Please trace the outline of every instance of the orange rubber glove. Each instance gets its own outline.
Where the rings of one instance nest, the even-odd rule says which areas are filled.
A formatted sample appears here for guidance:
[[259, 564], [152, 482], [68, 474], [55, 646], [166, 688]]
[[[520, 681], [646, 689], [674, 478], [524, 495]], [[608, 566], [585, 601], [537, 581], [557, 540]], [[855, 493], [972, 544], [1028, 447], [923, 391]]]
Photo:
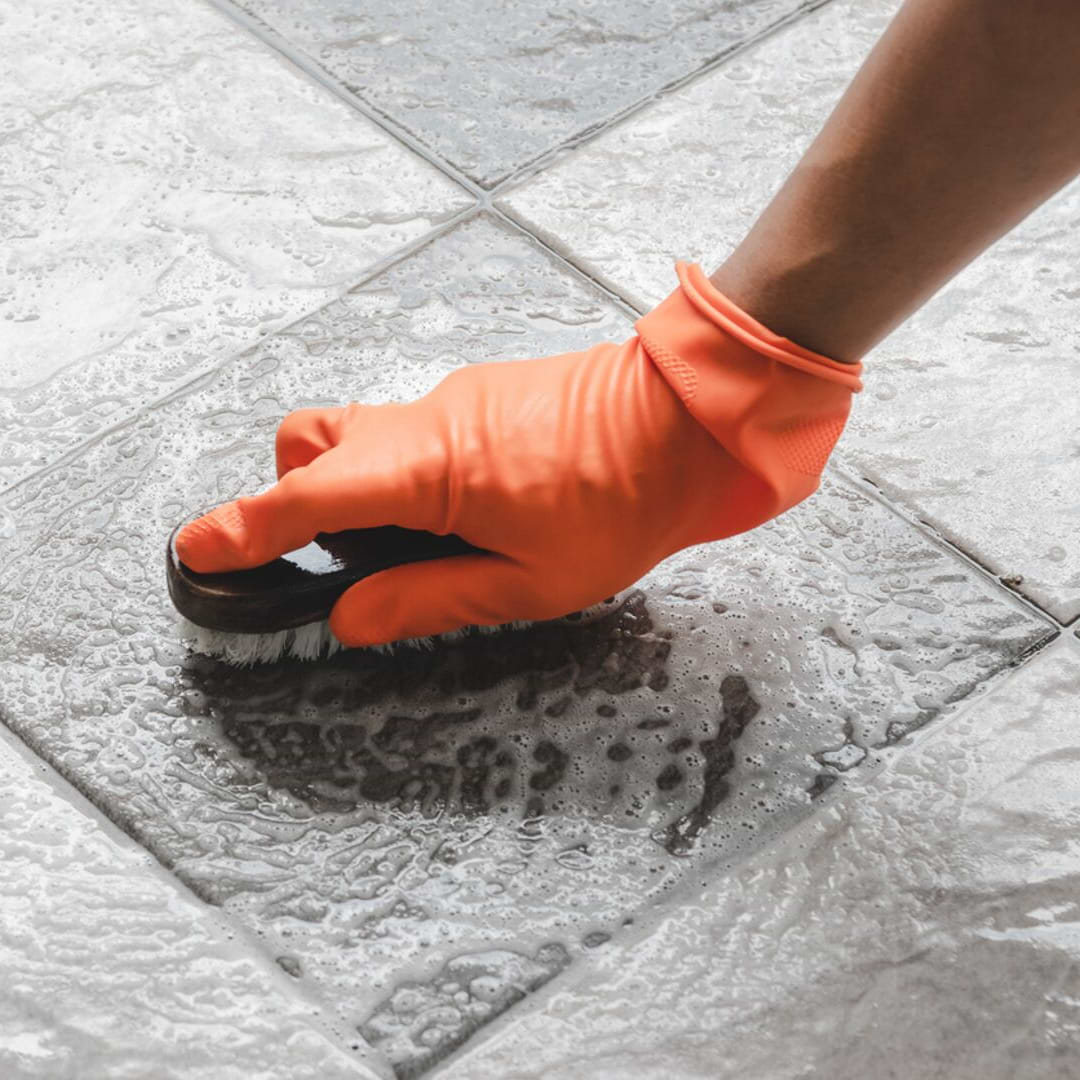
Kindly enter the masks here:
[[226, 504], [186, 527], [175, 542], [180, 560], [198, 573], [250, 568], [309, 543], [317, 533], [389, 524], [460, 536], [485, 552], [395, 567], [358, 582], [342, 595], [331, 613], [331, 631], [347, 647], [379, 644], [461, 628], [558, 617], [592, 605], [630, 585], [665, 557], [685, 547], [742, 533], [770, 520], [810, 495], [849, 414], [852, 392], [861, 391], [862, 365], [836, 362], [771, 333], [718, 292], [697, 264], [676, 263], [680, 287], [635, 324], [634, 338], [546, 358], [463, 366], [419, 400], [404, 404], [301, 410], [287, 416], [277, 435], [278, 484], [265, 493]]

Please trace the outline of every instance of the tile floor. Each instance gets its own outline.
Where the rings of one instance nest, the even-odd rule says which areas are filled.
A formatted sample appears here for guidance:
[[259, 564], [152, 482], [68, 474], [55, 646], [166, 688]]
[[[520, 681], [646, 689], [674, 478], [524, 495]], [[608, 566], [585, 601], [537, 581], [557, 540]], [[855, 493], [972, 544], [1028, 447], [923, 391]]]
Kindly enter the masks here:
[[0, 42], [13, 90], [1, 108], [6, 283], [0, 294], [0, 851], [4, 853], [0, 1067], [4, 1076], [757, 1076], [1075, 1077], [1080, 1056], [1076, 722], [1080, 643], [1063, 629], [1080, 611], [1078, 430], [1067, 390], [1075, 378], [1073, 186], [973, 263], [867, 359], [866, 387], [819, 493], [754, 533], [675, 555], [593, 617], [389, 659], [362, 654], [242, 672], [184, 654], [164, 587], [163, 541], [178, 518], [271, 480], [273, 431], [285, 412], [304, 405], [412, 399], [460, 364], [552, 354], [630, 335], [634, 318], [671, 291], [675, 257], [717, 265], [782, 180], [897, 7], [896, 2], [567, 3], [495, 29], [487, 9], [455, 2], [430, 12], [338, 1], [0, 3]]
[[0, 7], [6, 77], [0, 167], [4, 180], [2, 230], [6, 275], [0, 289], [0, 491], [256, 340], [340, 295], [372, 266], [474, 203], [462, 189], [209, 6], [153, 0], [41, 2]]
[[675, 5], [629, 0], [619, 4], [569, 0], [540, 9], [490, 0], [442, 5], [361, 5], [349, 0], [242, 0], [241, 7], [270, 29], [284, 46], [299, 50], [330, 75], [466, 176], [489, 188], [611, 120], [787, 20], [820, 5], [824, 0], [683, 0]]
[[0, 995], [0, 1076], [62, 1080], [92, 1077], [236, 1078], [277, 1075], [316, 1080], [345, 1080], [364, 1076], [349, 1051], [339, 1046], [319, 1018], [319, 1007], [294, 992], [287, 974], [224, 919], [198, 900], [154, 863], [144, 850], [113, 827], [77, 793], [6, 733], [0, 730], [0, 842], [4, 871], [0, 884], [4, 988]]

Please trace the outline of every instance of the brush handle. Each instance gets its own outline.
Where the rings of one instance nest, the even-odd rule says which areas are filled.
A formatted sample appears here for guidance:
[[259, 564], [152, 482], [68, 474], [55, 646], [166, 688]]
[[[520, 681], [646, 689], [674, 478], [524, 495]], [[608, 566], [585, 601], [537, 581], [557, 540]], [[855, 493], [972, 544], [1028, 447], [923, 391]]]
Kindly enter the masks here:
[[472, 553], [481, 551], [454, 534], [443, 535], [391, 526], [320, 534], [308, 546], [253, 569], [213, 574], [198, 574], [186, 567], [177, 556], [174, 542], [180, 526], [170, 535], [167, 548], [167, 576], [169, 593], [176, 609], [196, 626], [229, 633], [271, 633], [327, 619], [338, 598], [353, 584], [373, 574], [403, 564]]

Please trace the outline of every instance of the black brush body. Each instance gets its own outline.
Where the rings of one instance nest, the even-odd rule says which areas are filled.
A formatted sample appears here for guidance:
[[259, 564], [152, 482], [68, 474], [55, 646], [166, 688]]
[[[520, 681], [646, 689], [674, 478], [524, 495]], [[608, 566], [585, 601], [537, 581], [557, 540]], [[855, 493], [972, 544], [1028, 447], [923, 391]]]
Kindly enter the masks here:
[[391, 526], [319, 534], [309, 545], [256, 568], [222, 573], [197, 574], [179, 561], [174, 542], [180, 526], [170, 535], [167, 547], [167, 575], [169, 594], [176, 609], [196, 626], [227, 633], [268, 634], [328, 619], [335, 602], [353, 584], [373, 574], [400, 565], [481, 551], [454, 534], [442, 535]]

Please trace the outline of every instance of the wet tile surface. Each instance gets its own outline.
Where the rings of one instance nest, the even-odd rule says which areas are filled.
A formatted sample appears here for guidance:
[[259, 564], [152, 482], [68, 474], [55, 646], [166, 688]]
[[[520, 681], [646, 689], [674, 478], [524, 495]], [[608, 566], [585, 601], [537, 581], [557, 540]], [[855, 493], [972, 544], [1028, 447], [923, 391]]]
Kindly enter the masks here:
[[[1073, 540], [1080, 525], [1080, 433], [1074, 404], [1080, 397], [1080, 368], [1075, 328], [1080, 317], [1080, 266], [1074, 222], [1080, 209], [1080, 185], [1074, 182], [967, 267], [906, 323], [866, 357], [867, 376], [833, 460], [861, 474], [1003, 578], [1020, 578], [1018, 589], [1063, 622], [1080, 615], [1080, 551]], [[808, 146], [899, 5], [892, 0], [868, 3], [832, 3], [768, 38], [713, 73], [613, 129], [506, 196], [499, 204], [644, 312], [674, 287], [674, 258], [698, 260], [709, 273], [737, 246]]]
[[0, 714], [197, 891], [256, 931], [297, 980], [327, 1001], [343, 1031], [357, 1031], [402, 1078], [422, 1072], [527, 993], [574, 965], [681, 882], [706, 880], [804, 815], [841, 770], [881, 759], [882, 750], [1048, 639], [1050, 628], [877, 503], [834, 479], [794, 511], [747, 536], [678, 554], [588, 621], [571, 620], [390, 659], [354, 652], [316, 666], [287, 664], [247, 673], [183, 654], [165, 591], [162, 547], [179, 518], [271, 480], [273, 431], [285, 411], [310, 404], [411, 400], [463, 362], [552, 354], [630, 335], [632, 320], [513, 233], [481, 217], [472, 220], [284, 334], [276, 335], [167, 404], [146, 411], [60, 471], [34, 477], [8, 495], [0, 524]]
[[808, 146], [900, 4], [897, 0], [834, 0], [727, 61], [714, 72], [665, 97], [499, 197], [499, 204], [644, 312], [660, 301], [673, 287], [673, 263], [678, 257], [699, 261], [709, 273], [739, 243]]
[[699, 1077], [837, 1078], [948, 1076], [951, 1080], [1074, 1078], [1080, 1049], [1080, 784], [1075, 766], [1080, 746], [1075, 706], [1080, 690], [1080, 647], [1053, 648], [950, 720], [925, 731], [868, 781], [853, 773], [819, 811], [775, 845], [647, 924], [618, 937], [568, 975], [538, 1009], [512, 1017], [506, 1028], [439, 1074], [446, 1080]]
[[1080, 524], [1080, 431], [1075, 402], [1080, 399], [1080, 340], [1075, 332], [1080, 315], [1080, 243], [1074, 224], [1080, 211], [1080, 184], [1073, 183], [957, 276], [943, 291], [877, 349], [868, 360], [867, 400], [839, 449], [838, 462], [873, 480], [889, 498], [910, 509], [1042, 608], [1066, 624], [1080, 616], [1080, 550], [1075, 540]]
[[820, 0], [688, 0], [672, 5], [639, 0], [565, 0], [539, 8], [498, 2], [445, 2], [438, 5], [364, 5], [352, 0], [240, 0], [239, 5], [314, 58], [330, 73], [465, 174], [488, 187], [548, 151], [585, 132], [788, 17], [815, 6]]
[[0, 489], [55, 458], [136, 407], [341, 293], [378, 260], [472, 203], [461, 189], [207, 5], [125, 0], [115, 3], [47, 1], [28, 5], [0, 4], [0, 46], [7, 70], [0, 114], [0, 172], [4, 186], [0, 225]]
[[248, 943], [237, 940], [224, 921], [171, 880], [142, 850], [120, 834], [22, 749], [6, 731], [0, 737], [0, 959], [4, 979], [0, 994], [0, 1074], [11, 1080], [73, 1080], [84, 1077], [159, 1077], [171, 1080], [263, 1078], [357, 1080], [372, 1077], [314, 1025], [314, 1007], [281, 990], [287, 977]]

